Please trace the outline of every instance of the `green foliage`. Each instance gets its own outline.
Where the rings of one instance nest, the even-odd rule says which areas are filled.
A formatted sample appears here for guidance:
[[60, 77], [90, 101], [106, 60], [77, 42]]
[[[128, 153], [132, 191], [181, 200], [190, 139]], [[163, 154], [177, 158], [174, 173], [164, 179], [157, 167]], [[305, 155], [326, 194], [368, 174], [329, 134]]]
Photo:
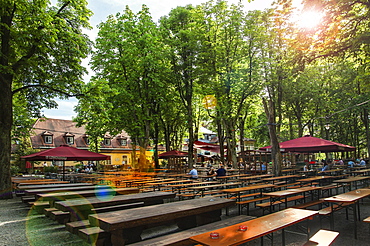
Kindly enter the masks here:
[[56, 166], [47, 166], [45, 167], [44, 168], [44, 173], [57, 173], [58, 171], [58, 167]]

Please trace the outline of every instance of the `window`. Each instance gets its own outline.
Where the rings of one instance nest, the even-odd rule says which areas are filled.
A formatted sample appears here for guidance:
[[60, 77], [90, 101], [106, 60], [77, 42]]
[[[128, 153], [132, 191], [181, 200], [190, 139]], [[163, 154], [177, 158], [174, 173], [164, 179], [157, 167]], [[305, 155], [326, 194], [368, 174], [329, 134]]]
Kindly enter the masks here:
[[48, 135], [46, 135], [45, 134], [44, 139], [45, 144], [52, 144], [53, 142], [53, 137]]
[[104, 141], [104, 145], [111, 145], [111, 139], [109, 138], [105, 138]]
[[121, 146], [127, 146], [127, 139], [125, 138], [121, 138], [123, 139], [120, 139]]
[[66, 138], [66, 142], [69, 146], [70, 145], [74, 144], [74, 137], [70, 136], [67, 136]]
[[87, 136], [86, 138], [84, 138], [86, 144], [89, 145], [90, 144], [90, 140]]
[[125, 155], [123, 155], [122, 158], [122, 165], [124, 165], [128, 164], [128, 157]]

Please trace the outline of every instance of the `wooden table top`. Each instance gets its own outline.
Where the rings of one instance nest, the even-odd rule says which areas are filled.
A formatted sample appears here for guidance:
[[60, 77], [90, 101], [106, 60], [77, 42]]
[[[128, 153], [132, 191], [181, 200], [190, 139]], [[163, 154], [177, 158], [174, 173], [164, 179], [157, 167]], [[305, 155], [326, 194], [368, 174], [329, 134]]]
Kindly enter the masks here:
[[[201, 234], [190, 238], [193, 242], [211, 246], [219, 246], [238, 245], [250, 241], [279, 230], [312, 217], [319, 213], [315, 211], [301, 209], [289, 208], [284, 210], [241, 223], [215, 230], [220, 235], [218, 239], [211, 239], [210, 234], [212, 231]], [[247, 226], [247, 230], [243, 232], [238, 229], [242, 225]]]
[[248, 191], [252, 190], [268, 188], [272, 188], [276, 186], [272, 184], [261, 184], [259, 185], [252, 185], [243, 187], [235, 188], [226, 189], [222, 190], [223, 192], [228, 193], [236, 193]]
[[53, 185], [53, 186], [57, 184], [72, 184], [68, 181], [61, 181], [57, 180], [59, 181], [46, 181], [30, 182], [25, 182], [19, 183], [17, 187], [27, 186], [34, 185]]
[[266, 176], [264, 175], [252, 175], [254, 176], [240, 177], [239, 180], [246, 180], [257, 179], [261, 179], [266, 177], [267, 178], [273, 176], [271, 175]]
[[194, 183], [194, 181], [191, 183], [174, 184], [167, 185], [167, 187], [174, 188], [190, 187], [193, 186], [209, 185], [212, 184], [219, 184], [219, 182], [215, 181], [200, 182], [196, 181]]
[[54, 207], [62, 211], [71, 211], [69, 210], [77, 211], [90, 210], [93, 208], [97, 208], [124, 204], [140, 202], [156, 201], [159, 200], [174, 198], [176, 194], [168, 192], [146, 192], [144, 193], [140, 193], [124, 195], [115, 196], [110, 199], [104, 200], [96, 197], [92, 197], [80, 199], [67, 199], [69, 200], [55, 202]]
[[30, 179], [22, 178], [18, 179], [14, 178], [16, 179], [12, 179], [12, 183], [17, 184], [26, 183], [30, 183], [41, 182], [39, 183], [45, 182], [49, 182], [54, 181], [56, 182], [60, 180], [54, 179]]
[[45, 184], [41, 184], [21, 185], [18, 186], [18, 189], [25, 189], [23, 190], [32, 189], [41, 189], [50, 187], [54, 188], [69, 187], [74, 187], [89, 186], [93, 186], [93, 184], [91, 183], [72, 183], [66, 182], [68, 183], [61, 183], [53, 184], [49, 186], [45, 186]]
[[110, 188], [112, 189], [108, 189], [86, 190], [82, 190], [70, 191], [54, 193], [38, 194], [36, 195], [42, 199], [40, 200], [46, 201], [55, 199], [60, 200], [64, 200], [74, 198], [89, 197], [96, 196], [100, 196], [105, 197], [109, 195], [113, 196], [118, 194], [119, 195], [129, 194], [141, 192], [139, 188]]
[[95, 214], [89, 216], [90, 225], [98, 226], [102, 229], [109, 232], [111, 231], [158, 223], [159, 222], [165, 222], [185, 217], [192, 216], [221, 209], [235, 204], [235, 201], [229, 199], [211, 197], [203, 198], [187, 200], [155, 205], [129, 209], [111, 212]]
[[218, 184], [214, 184], [202, 186], [188, 187], [189, 189], [196, 190], [203, 190], [211, 188], [217, 188], [221, 187], [232, 186], [238, 185], [241, 183], [239, 182], [234, 182], [230, 183], [226, 183]]
[[357, 189], [359, 190], [355, 190], [345, 193], [323, 199], [328, 202], [350, 203], [355, 202], [370, 195], [370, 189]]
[[316, 176], [312, 177], [303, 179], [296, 180], [299, 182], [309, 182], [321, 180], [326, 179], [331, 179], [334, 177], [332, 176]]
[[286, 175], [284, 176], [279, 176], [273, 177], [263, 178], [263, 180], [268, 181], [278, 180], [282, 179], [297, 178], [302, 176], [298, 175]]
[[351, 172], [353, 173], [363, 173], [370, 172], [370, 169], [360, 169], [362, 170], [357, 170]]
[[[44, 187], [46, 188], [35, 189], [25, 190], [25, 193], [29, 195], [43, 194], [60, 192], [73, 191], [89, 190], [93, 190], [98, 187], [94, 185], [90, 186], [86, 186], [68, 187], [57, 187], [53, 188], [52, 186]], [[108, 187], [106, 186], [105, 186], [103, 187]]]
[[263, 193], [263, 195], [267, 196], [282, 197], [297, 194], [306, 192], [315, 190], [319, 190], [322, 188], [318, 187], [304, 187], [300, 188], [291, 189], [276, 191], [267, 193]]
[[335, 180], [332, 182], [337, 183], [343, 183], [352, 182], [365, 180], [370, 179], [370, 176], [357, 176], [355, 177], [351, 177], [343, 179]]

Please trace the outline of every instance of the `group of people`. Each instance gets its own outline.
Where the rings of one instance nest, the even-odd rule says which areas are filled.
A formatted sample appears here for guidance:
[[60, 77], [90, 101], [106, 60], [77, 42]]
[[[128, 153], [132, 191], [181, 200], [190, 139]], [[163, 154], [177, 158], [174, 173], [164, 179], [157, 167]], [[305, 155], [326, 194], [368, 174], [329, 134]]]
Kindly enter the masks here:
[[[338, 160], [334, 162], [334, 161], [330, 159], [326, 160], [322, 159], [321, 161], [322, 167], [320, 168], [319, 169], [320, 172], [332, 169], [333, 166], [338, 165], [345, 165], [344, 161], [341, 159]], [[366, 162], [363, 158], [361, 159], [357, 159], [356, 162], [352, 160], [349, 160], [347, 164], [349, 166], [347, 167], [353, 168], [355, 165], [360, 166], [366, 166]], [[304, 166], [303, 170], [306, 171], [310, 170], [309, 164], [308, 163]]]
[[[207, 176], [211, 176], [210, 177], [211, 180], [213, 177], [226, 176], [227, 171], [226, 170], [222, 164], [216, 171], [212, 165], [211, 166], [210, 164], [209, 169], [207, 172]], [[193, 179], [197, 179], [198, 177], [198, 172], [196, 168], [194, 167], [193, 167], [188, 174], [192, 176], [190, 177]]]

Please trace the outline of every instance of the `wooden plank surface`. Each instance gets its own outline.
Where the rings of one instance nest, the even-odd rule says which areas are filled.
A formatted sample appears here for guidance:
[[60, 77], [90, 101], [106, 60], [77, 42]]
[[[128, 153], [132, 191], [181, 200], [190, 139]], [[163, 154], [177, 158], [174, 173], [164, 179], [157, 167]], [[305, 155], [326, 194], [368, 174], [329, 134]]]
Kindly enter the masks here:
[[168, 192], [148, 192], [146, 193], [129, 194], [122, 196], [116, 196], [111, 199], [107, 200], [103, 200], [96, 197], [92, 197], [81, 199], [68, 199], [70, 200], [56, 202], [54, 206], [59, 210], [64, 211], [68, 211], [72, 210], [74, 211], [89, 210], [92, 208], [98, 208], [110, 206], [139, 202], [148, 202], [167, 199], [175, 198], [176, 194]]
[[180, 218], [192, 216], [221, 209], [235, 204], [235, 201], [228, 199], [210, 197], [205, 198], [201, 198], [193, 200], [180, 201], [176, 202], [162, 204], [119, 211], [90, 215], [89, 218], [90, 224], [95, 226], [99, 225], [102, 230], [111, 231], [142, 226], [174, 220]]
[[[195, 236], [190, 238], [193, 242], [203, 244], [201, 245], [221, 246], [234, 245], [238, 245], [250, 241], [279, 230], [287, 227], [294, 224], [312, 217], [318, 214], [318, 212], [309, 210], [289, 208], [284, 210], [264, 216], [251, 220], [220, 229], [214, 231], [219, 233], [219, 239], [212, 239], [210, 236], [211, 231]], [[247, 231], [240, 231], [239, 228], [240, 225], [247, 226]]]

